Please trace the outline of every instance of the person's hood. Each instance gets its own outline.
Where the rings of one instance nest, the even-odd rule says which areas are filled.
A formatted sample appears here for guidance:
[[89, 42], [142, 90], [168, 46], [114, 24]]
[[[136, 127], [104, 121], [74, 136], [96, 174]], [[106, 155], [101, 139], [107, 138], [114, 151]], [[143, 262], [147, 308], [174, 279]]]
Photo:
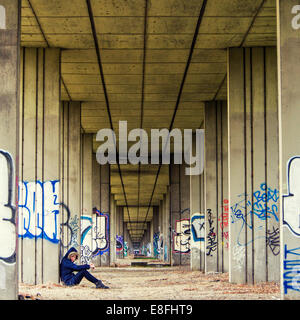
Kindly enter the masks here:
[[68, 255], [72, 252], [77, 252], [77, 250], [73, 247], [71, 247], [64, 256], [63, 259], [66, 258], [68, 258]]

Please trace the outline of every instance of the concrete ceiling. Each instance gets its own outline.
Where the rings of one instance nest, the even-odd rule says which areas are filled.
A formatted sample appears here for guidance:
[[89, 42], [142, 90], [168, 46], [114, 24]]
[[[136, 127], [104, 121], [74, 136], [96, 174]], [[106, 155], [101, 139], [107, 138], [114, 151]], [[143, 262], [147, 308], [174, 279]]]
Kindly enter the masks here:
[[[29, 47], [62, 47], [61, 64], [62, 77], [61, 90], [62, 100], [82, 101], [82, 127], [86, 133], [95, 133], [102, 128], [110, 128], [108, 106], [114, 130], [118, 134], [118, 120], [128, 120], [128, 130], [141, 127], [149, 133], [151, 128], [169, 128], [176, 105], [179, 100], [173, 128], [199, 128], [204, 116], [204, 101], [227, 99], [226, 66], [226, 48], [245, 46], [276, 46], [276, 0], [208, 0], [187, 70], [187, 64], [203, 0], [91, 0], [92, 17], [95, 25], [95, 33], [93, 34], [86, 0], [22, 0], [21, 45]], [[123, 190], [118, 167], [113, 165], [111, 178], [112, 190], [118, 205], [126, 205], [125, 193], [129, 207], [145, 207], [149, 205], [158, 166], [144, 166], [120, 165], [124, 188]], [[169, 182], [169, 175], [167, 166], [161, 170], [151, 205], [157, 205], [162, 198]], [[94, 34], [99, 47], [104, 83], [101, 79], [99, 64], [97, 58], [95, 42]], [[94, 153], [100, 144], [94, 140]], [[104, 90], [106, 89], [109, 105], [106, 104]], [[140, 210], [141, 214], [138, 218], [142, 220], [145, 214]], [[133, 218], [135, 209], [129, 208]], [[127, 208], [124, 212], [124, 219], [128, 214]], [[182, 92], [178, 101], [181, 84]], [[185, 69], [187, 72], [183, 83]], [[135, 226], [130, 229], [137, 230]]]

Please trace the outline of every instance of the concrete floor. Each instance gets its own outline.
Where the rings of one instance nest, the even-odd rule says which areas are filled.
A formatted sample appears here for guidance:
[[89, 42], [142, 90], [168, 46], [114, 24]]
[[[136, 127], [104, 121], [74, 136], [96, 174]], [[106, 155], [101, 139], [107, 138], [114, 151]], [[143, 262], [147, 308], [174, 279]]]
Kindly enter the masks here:
[[103, 280], [104, 283], [110, 286], [110, 290], [104, 290], [94, 289], [94, 285], [83, 279], [80, 285], [73, 287], [67, 287], [50, 283], [36, 286], [20, 284], [19, 291], [35, 297], [40, 293], [40, 299], [47, 300], [280, 300], [280, 294], [279, 285], [274, 283], [263, 283], [259, 285], [244, 285], [230, 284], [228, 281], [228, 274], [204, 274], [197, 271], [190, 271], [188, 266], [184, 267], [131, 267], [127, 264], [133, 260], [126, 259], [122, 260], [117, 260], [119, 267], [101, 268], [96, 268], [93, 274], [97, 277]]

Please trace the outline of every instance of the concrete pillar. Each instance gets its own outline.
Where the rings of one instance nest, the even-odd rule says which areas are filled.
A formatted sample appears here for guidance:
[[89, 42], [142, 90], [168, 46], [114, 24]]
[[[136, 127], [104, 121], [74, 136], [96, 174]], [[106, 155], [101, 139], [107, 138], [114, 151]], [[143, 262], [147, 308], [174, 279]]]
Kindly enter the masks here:
[[1, 33], [0, 56], [0, 73], [2, 81], [0, 88], [1, 105], [0, 110], [0, 167], [1, 187], [0, 236], [0, 300], [4, 299], [13, 300], [17, 299], [18, 283], [18, 273], [16, 257], [16, 227], [17, 187], [14, 183], [19, 180], [19, 108], [19, 69], [20, 55], [19, 50], [20, 40], [19, 36], [20, 28], [20, 2], [15, 0], [1, 0], [0, 3], [2, 11], [1, 22], [2, 28]]
[[230, 218], [229, 269], [230, 281], [237, 283], [256, 283], [260, 281], [279, 281], [279, 249], [278, 174], [278, 126], [277, 115], [278, 111], [277, 98], [277, 84], [276, 47], [262, 48], [234, 48], [228, 50], [228, 90], [229, 96], [228, 113], [229, 137], [228, 141], [229, 195]]
[[[127, 222], [124, 222], [123, 220], [123, 224], [124, 240], [124, 255], [123, 253], [124, 258], [128, 257], [130, 253], [131, 246], [130, 242], [130, 238], [129, 233], [127, 227]], [[124, 208], [123, 209], [124, 211]]]
[[158, 242], [159, 254], [159, 259], [163, 261], [163, 227], [163, 200], [160, 201], [159, 210], [159, 227], [158, 225], [159, 231], [159, 238]]
[[167, 189], [167, 193], [164, 196], [164, 210], [163, 219], [164, 239], [164, 261], [168, 263], [171, 263], [171, 235], [170, 228], [171, 224], [170, 217], [170, 189], [168, 185]]
[[299, 222], [300, 192], [299, 184], [300, 170], [300, 146], [299, 125], [299, 117], [300, 113], [299, 106], [300, 97], [299, 82], [300, 67], [299, 62], [299, 52], [300, 48], [299, 35], [299, 13], [300, 5], [299, 1], [291, 0], [277, 0], [278, 33], [278, 49], [279, 91], [279, 146], [280, 154], [279, 165], [280, 177], [280, 208], [282, 208], [280, 219], [282, 228], [281, 229], [281, 291], [282, 299], [299, 299], [300, 295], [300, 283], [299, 276], [300, 262], [299, 258], [300, 252], [299, 240], [300, 232]]
[[61, 201], [61, 248], [60, 257], [62, 258], [66, 252], [71, 247], [75, 247], [80, 253], [80, 223], [81, 201], [81, 144], [80, 140], [81, 136], [81, 102], [62, 102], [61, 107], [61, 128], [61, 150], [60, 154], [61, 160], [61, 181], [60, 185]]
[[[190, 178], [190, 238], [190, 262], [191, 270], [200, 271], [204, 271], [205, 255], [205, 222], [204, 199], [204, 194], [204, 190], [203, 180], [204, 174], [200, 175], [191, 175]], [[196, 140], [194, 135], [193, 140], [193, 155], [195, 152], [196, 146], [195, 144]]]
[[124, 258], [124, 240], [123, 221], [124, 223], [123, 214], [123, 207], [117, 206], [116, 217], [116, 254], [117, 258]]
[[153, 239], [153, 256], [154, 258], [158, 258], [159, 256], [159, 238], [160, 234], [159, 229], [159, 206], [154, 206], [153, 209]]
[[101, 165], [100, 168], [100, 212], [102, 217], [100, 219], [98, 218], [97, 230], [100, 228], [102, 235], [105, 231], [105, 240], [106, 241], [102, 242], [100, 254], [101, 257], [100, 262], [100, 266], [110, 266], [110, 240], [109, 236], [110, 232], [110, 168], [109, 164], [105, 165]]
[[94, 257], [93, 261], [96, 266], [101, 266], [101, 249], [102, 245], [105, 245], [105, 231], [101, 233], [100, 223], [101, 225], [101, 221], [100, 214], [101, 216], [100, 205], [100, 166], [96, 159], [96, 155], [94, 152], [92, 155], [92, 201], [93, 213], [92, 217], [93, 237], [93, 243]]
[[172, 265], [188, 265], [190, 262], [190, 193], [189, 176], [185, 174], [185, 165], [171, 164], [170, 167], [170, 187], [171, 207], [172, 243]]
[[154, 229], [153, 218], [150, 223], [150, 229], [149, 240], [151, 252], [150, 254], [152, 258], [153, 256], [153, 243]]
[[113, 195], [110, 195], [110, 265], [111, 265], [116, 262], [116, 207], [114, 197]]
[[205, 186], [206, 190], [205, 195], [205, 213], [206, 235], [205, 239], [206, 253], [206, 264], [205, 268], [206, 272], [214, 271], [215, 272], [228, 272], [229, 264], [229, 223], [228, 190], [228, 176], [227, 141], [228, 137], [227, 124], [227, 103], [220, 101], [213, 101], [205, 104]]
[[82, 137], [82, 200], [81, 223], [81, 252], [80, 259], [82, 264], [87, 264], [92, 262], [93, 256], [93, 221], [92, 217], [93, 213], [92, 192], [92, 156], [93, 134], [83, 134]]
[[22, 159], [21, 172], [19, 184], [19, 226], [18, 231], [19, 235], [20, 281], [31, 284], [59, 281], [60, 226], [61, 221], [60, 216], [60, 106], [59, 100], [60, 96], [60, 50], [51, 48], [47, 49], [27, 48], [22, 48], [21, 88], [23, 93], [21, 102], [22, 108], [22, 119], [21, 123], [22, 133], [22, 143], [20, 151], [20, 159]]

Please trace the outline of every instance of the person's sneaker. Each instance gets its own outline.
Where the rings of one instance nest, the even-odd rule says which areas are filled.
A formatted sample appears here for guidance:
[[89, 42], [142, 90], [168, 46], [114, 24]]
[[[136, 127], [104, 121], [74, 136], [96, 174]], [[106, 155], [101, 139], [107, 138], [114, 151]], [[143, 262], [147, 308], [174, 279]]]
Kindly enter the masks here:
[[103, 284], [102, 281], [99, 280], [96, 284], [96, 288], [107, 289], [109, 289], [109, 287]]

